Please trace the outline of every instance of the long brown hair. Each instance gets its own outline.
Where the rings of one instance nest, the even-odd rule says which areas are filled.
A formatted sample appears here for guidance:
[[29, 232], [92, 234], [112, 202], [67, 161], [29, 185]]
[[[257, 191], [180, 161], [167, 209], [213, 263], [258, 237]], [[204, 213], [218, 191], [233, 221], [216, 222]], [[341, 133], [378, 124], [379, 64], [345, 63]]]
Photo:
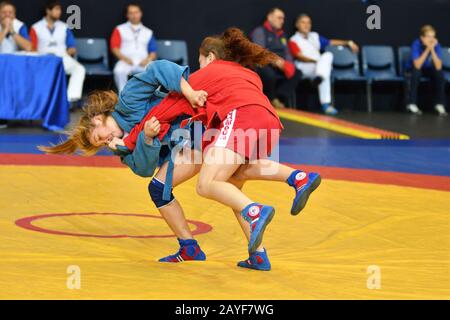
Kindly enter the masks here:
[[83, 155], [88, 156], [93, 155], [99, 151], [100, 147], [94, 146], [90, 141], [90, 134], [93, 127], [92, 119], [96, 116], [103, 115], [105, 120], [113, 111], [118, 100], [116, 92], [110, 91], [103, 91], [99, 90], [93, 92], [89, 95], [86, 103], [82, 110], [82, 115], [77, 125], [70, 131], [66, 133], [68, 137], [67, 140], [56, 145], [46, 146], [38, 146], [38, 149], [49, 154], [73, 154], [79, 149]]
[[201, 55], [208, 56], [212, 51], [217, 59], [236, 62], [247, 68], [253, 69], [273, 63], [278, 59], [279, 59], [277, 55], [257, 44], [250, 41], [240, 29], [235, 27], [232, 27], [225, 30], [221, 35], [215, 36], [210, 36], [205, 38], [202, 43], [199, 50]]

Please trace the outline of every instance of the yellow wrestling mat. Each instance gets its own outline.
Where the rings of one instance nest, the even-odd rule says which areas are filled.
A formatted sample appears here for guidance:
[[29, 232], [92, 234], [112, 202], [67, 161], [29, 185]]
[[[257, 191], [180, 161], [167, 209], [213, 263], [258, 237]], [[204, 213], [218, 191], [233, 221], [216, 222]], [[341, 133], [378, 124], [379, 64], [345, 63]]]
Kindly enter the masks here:
[[[147, 193], [148, 180], [134, 176], [128, 169], [50, 166], [5, 166], [0, 166], [0, 299], [394, 299], [450, 299], [449, 251], [450, 239], [449, 230], [450, 198], [448, 192], [378, 184], [325, 180], [310, 200], [306, 209], [296, 218], [289, 214], [292, 190], [281, 183], [251, 182], [244, 188], [255, 200], [273, 204], [278, 213], [266, 233], [265, 242], [272, 264], [272, 272], [260, 272], [236, 268], [236, 262], [246, 257], [246, 243], [232, 212], [222, 205], [203, 199], [195, 194], [194, 179], [179, 187], [175, 193], [185, 209], [188, 219], [208, 224], [214, 229], [197, 237], [209, 261], [177, 264], [157, 263], [158, 258], [177, 251], [176, 238], [163, 238], [171, 232], [161, 219], [141, 215], [158, 215]], [[116, 213], [120, 215], [65, 215], [49, 216], [29, 222], [33, 226], [58, 232], [97, 236], [72, 236], [34, 231], [15, 225], [18, 219], [57, 213]], [[68, 289], [68, 266], [79, 266], [81, 289]], [[375, 275], [380, 289], [369, 289], [367, 280]], [[369, 265], [380, 271], [374, 275], [368, 273]]]

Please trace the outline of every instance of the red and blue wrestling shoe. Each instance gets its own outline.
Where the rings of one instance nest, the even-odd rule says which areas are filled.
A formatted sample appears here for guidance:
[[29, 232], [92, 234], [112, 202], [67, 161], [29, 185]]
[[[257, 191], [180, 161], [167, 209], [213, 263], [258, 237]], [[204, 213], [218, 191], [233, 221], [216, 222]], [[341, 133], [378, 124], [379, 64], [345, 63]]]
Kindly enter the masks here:
[[321, 182], [321, 176], [317, 173], [310, 173], [308, 174], [299, 170], [296, 170], [291, 174], [286, 182], [296, 190], [296, 194], [292, 204], [291, 213], [293, 215], [297, 215], [303, 210], [306, 205], [310, 195], [314, 190], [318, 188]]
[[263, 252], [256, 251], [258, 252], [256, 252], [252, 253], [247, 260], [238, 262], [237, 266], [239, 267], [252, 269], [262, 271], [269, 271], [271, 270], [271, 266], [270, 262], [268, 258], [266, 249], [265, 248]]
[[176, 254], [165, 257], [160, 259], [159, 262], [164, 262], [177, 263], [185, 261], [206, 261], [206, 255], [201, 249], [196, 240], [192, 239], [185, 240], [177, 239], [180, 245], [180, 249]]
[[267, 206], [255, 203], [249, 205], [241, 211], [241, 215], [250, 225], [250, 239], [248, 247], [249, 254], [253, 254], [262, 242], [263, 235], [265, 230], [267, 226], [271, 221], [275, 213], [275, 209], [271, 206]]

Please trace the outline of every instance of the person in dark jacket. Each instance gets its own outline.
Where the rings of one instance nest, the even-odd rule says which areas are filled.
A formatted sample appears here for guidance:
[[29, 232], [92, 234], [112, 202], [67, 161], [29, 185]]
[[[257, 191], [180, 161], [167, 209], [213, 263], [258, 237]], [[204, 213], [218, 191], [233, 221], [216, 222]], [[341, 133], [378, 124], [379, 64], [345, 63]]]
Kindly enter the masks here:
[[251, 40], [256, 43], [278, 55], [279, 59], [272, 64], [258, 70], [259, 75], [263, 81], [264, 91], [274, 107], [285, 107], [289, 102], [289, 98], [293, 96], [302, 73], [296, 69], [287, 44], [287, 39], [283, 30], [285, 15], [281, 9], [277, 8], [273, 8], [268, 12], [266, 21], [260, 26], [253, 30], [250, 36]]

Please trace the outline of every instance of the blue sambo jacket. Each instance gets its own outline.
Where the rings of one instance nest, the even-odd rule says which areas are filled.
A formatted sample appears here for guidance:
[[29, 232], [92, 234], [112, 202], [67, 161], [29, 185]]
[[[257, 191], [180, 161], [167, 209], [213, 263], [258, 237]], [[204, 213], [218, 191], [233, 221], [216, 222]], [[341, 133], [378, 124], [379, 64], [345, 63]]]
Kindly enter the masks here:
[[[130, 132], [135, 125], [139, 124], [146, 114], [155, 106], [159, 104], [169, 91], [175, 91], [181, 93], [180, 83], [183, 76], [188, 81], [189, 73], [189, 66], [181, 66], [166, 60], [157, 60], [150, 64], [145, 71], [134, 75], [128, 82], [119, 95], [119, 99], [112, 116], [120, 127], [126, 132]], [[170, 152], [166, 152], [171, 145], [170, 137], [172, 131], [178, 129], [183, 118], [179, 118], [175, 123], [173, 123], [169, 132], [161, 142], [155, 137], [151, 145], [146, 143], [143, 130], [139, 135], [134, 151], [131, 151], [126, 147], [120, 145], [114, 153], [120, 157], [122, 162], [129, 167], [136, 174], [143, 177], [151, 177], [158, 166], [169, 160], [169, 171], [166, 179], [165, 198], [170, 196], [172, 184], [172, 179], [173, 163], [170, 158]]]

